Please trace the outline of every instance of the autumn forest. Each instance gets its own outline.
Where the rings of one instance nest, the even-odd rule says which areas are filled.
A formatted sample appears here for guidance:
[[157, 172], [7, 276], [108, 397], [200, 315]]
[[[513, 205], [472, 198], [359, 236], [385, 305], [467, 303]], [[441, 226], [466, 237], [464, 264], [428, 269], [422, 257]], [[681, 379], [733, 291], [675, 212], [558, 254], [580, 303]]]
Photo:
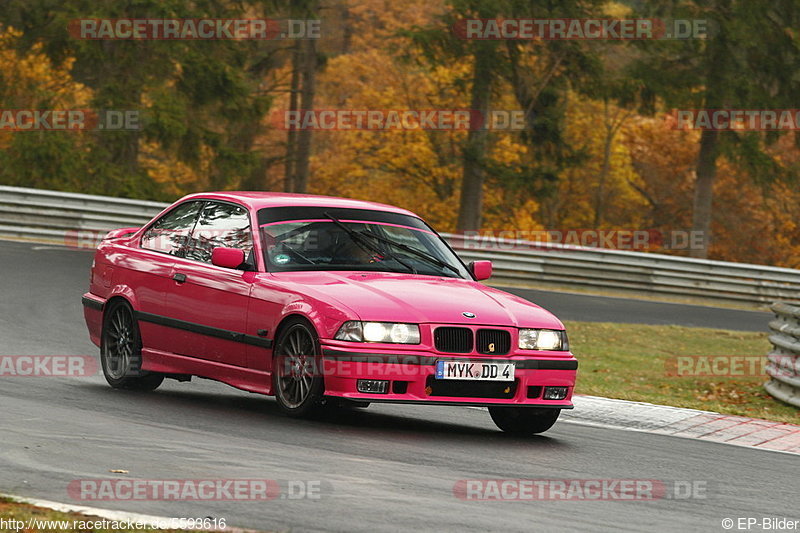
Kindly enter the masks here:
[[[703, 109], [796, 109], [800, 90], [800, 2], [793, 0], [546, 1], [542, 0], [235, 0], [123, 0], [9, 0], [0, 5], [0, 109], [80, 109], [141, 111], [141, 128], [131, 131], [20, 131], [0, 127], [0, 184], [169, 201], [198, 190], [268, 190], [344, 196], [393, 204], [413, 210], [441, 231], [642, 230], [653, 232], [697, 231], [708, 237], [701, 248], [679, 250], [650, 247], [649, 251], [800, 268], [800, 138], [796, 127], [719, 130], [677, 126], [676, 111]], [[129, 18], [319, 20], [319, 38], [190, 40], [79, 39], [69, 29], [73, 20]], [[709, 34], [678, 39], [467, 38], [456, 30], [464, 19], [525, 19], [643, 19], [708, 21]], [[519, 128], [284, 128], [286, 110], [466, 110], [485, 112], [502, 110], [522, 116]]]

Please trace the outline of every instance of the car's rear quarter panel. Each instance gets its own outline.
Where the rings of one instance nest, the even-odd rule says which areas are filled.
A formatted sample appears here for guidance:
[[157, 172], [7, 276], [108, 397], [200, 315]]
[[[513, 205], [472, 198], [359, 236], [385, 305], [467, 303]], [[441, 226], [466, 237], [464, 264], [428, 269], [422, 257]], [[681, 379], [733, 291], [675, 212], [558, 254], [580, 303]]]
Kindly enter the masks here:
[[[106, 304], [114, 298], [121, 298], [128, 302], [134, 310], [158, 314], [163, 312], [164, 296], [171, 269], [171, 264], [168, 258], [160, 254], [130, 246], [131, 237], [126, 237], [102, 242], [95, 254], [88, 297], [96, 298]], [[145, 345], [156, 348], [163, 346], [164, 340], [171, 332], [167, 327], [140, 321], [140, 332]], [[99, 345], [99, 338], [102, 325], [102, 312], [84, 306], [84, 312], [92, 341]]]

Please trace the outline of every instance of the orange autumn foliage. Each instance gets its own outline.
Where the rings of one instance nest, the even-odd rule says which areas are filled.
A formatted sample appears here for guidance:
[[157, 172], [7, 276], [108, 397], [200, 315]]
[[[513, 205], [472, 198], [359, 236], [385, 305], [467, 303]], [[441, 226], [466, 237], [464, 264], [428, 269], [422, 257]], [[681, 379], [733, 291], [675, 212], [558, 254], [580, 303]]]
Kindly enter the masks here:
[[[550, 195], [531, 193], [536, 188], [514, 187], [490, 172], [484, 187], [484, 230], [646, 229], [663, 232], [686, 231], [691, 227], [694, 168], [697, 158], [698, 132], [673, 130], [662, 116], [644, 117], [571, 92], [566, 94], [565, 140], [585, 155], [581, 163], [562, 172]], [[465, 109], [469, 107], [470, 57], [430, 65], [402, 30], [433, 26], [446, 7], [443, 3], [415, 0], [400, 3], [387, 0], [344, 0], [337, 5], [329, 39], [320, 43], [319, 50], [324, 57], [317, 75], [316, 109]], [[463, 158], [464, 131], [315, 131], [313, 136], [310, 189], [312, 193], [353, 197], [399, 205], [419, 213], [440, 231], [453, 231], [456, 222]], [[749, 175], [747, 170], [721, 157], [716, 179], [710, 258], [800, 268], [800, 192], [794, 184]], [[91, 98], [90, 91], [70, 78], [70, 63], [51, 65], [36, 47], [22, 58], [11, 45], [19, 33], [7, 28], [0, 36], [0, 73], [14, 83], [0, 83], [0, 100], [6, 108], [84, 106]], [[208, 187], [208, 164], [190, 165], [154, 142], [141, 141], [139, 163], [168, 194], [176, 196]], [[269, 114], [262, 121], [264, 129], [254, 144], [267, 164], [262, 182], [264, 190], [282, 189], [286, 135]], [[531, 159], [518, 132], [493, 132], [489, 135], [488, 156], [496, 166], [523, 172]], [[273, 95], [272, 113], [288, 109], [289, 65], [284, 63], [269, 71], [261, 85]], [[800, 168], [800, 153], [790, 136], [783, 137], [768, 150], [785, 167]], [[512, 88], [499, 76], [494, 87], [492, 108], [517, 109]], [[602, 180], [606, 120], [610, 115], [627, 117], [611, 143], [607, 172]], [[598, 197], [602, 208], [599, 227], [593, 228]], [[0, 148], [7, 144], [11, 132], [0, 132]]]

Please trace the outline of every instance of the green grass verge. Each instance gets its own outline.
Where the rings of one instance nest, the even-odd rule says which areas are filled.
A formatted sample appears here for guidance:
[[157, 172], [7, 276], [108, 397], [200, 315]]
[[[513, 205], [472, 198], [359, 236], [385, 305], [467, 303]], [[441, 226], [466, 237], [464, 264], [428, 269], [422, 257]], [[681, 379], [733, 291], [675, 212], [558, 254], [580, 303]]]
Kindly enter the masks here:
[[571, 348], [580, 362], [576, 393], [690, 408], [791, 423], [800, 423], [800, 410], [771, 398], [762, 387], [767, 376], [739, 377], [677, 377], [668, 375], [667, 368], [676, 356], [693, 355], [731, 355], [764, 356], [770, 349], [767, 333], [733, 331], [691, 327], [579, 322], [566, 322]]

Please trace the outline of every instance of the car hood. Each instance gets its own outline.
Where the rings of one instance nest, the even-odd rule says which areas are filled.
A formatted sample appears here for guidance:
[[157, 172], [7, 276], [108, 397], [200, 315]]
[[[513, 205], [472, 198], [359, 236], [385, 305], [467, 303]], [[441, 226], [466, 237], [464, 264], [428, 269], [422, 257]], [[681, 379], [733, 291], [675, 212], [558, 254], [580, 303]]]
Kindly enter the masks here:
[[[286, 288], [312, 297], [338, 307], [351, 310], [360, 320], [422, 323], [439, 323], [529, 327], [563, 329], [562, 323], [548, 311], [524, 299], [470, 280], [395, 273], [331, 272], [286, 272], [273, 274], [273, 279]], [[473, 313], [475, 318], [467, 318], [463, 313]]]

